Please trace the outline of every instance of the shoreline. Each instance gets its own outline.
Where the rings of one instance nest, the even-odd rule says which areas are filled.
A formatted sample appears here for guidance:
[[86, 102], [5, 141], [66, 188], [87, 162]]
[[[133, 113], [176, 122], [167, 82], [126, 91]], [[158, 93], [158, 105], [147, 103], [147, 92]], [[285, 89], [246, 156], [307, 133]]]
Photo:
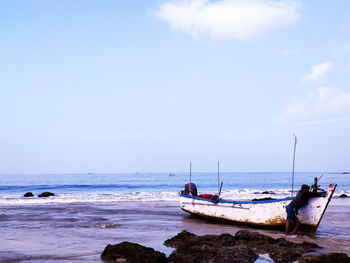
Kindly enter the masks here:
[[[154, 248], [168, 255], [172, 254], [172, 249], [164, 246], [163, 241], [172, 237], [182, 230], [186, 230], [197, 235], [219, 235], [225, 233], [234, 235], [241, 230], [251, 230], [275, 238], [285, 237], [283, 231], [256, 229], [228, 224], [217, 224], [203, 219], [191, 217], [180, 209], [178, 202], [120, 202], [118, 203], [96, 203], [52, 204], [33, 206], [24, 205], [6, 206], [0, 206], [0, 224], [2, 235], [0, 242], [0, 259], [16, 260], [22, 258], [43, 258], [55, 263], [55, 258], [61, 257], [67, 258], [67, 262], [101, 262], [99, 256], [106, 244], [114, 244], [124, 241], [139, 243], [145, 246]], [[350, 256], [350, 230], [347, 223], [350, 215], [350, 199], [338, 199], [330, 204], [315, 235], [300, 235], [292, 241], [303, 243], [304, 241], [318, 244], [323, 247], [322, 252], [327, 253], [331, 252], [346, 253]], [[46, 235], [47, 231], [51, 235]]]

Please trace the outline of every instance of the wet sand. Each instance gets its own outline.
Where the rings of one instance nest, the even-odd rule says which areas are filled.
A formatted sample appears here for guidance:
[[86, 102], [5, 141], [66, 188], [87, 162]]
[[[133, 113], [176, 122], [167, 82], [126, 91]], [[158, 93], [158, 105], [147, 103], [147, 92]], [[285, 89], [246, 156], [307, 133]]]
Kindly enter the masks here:
[[[0, 206], [0, 258], [1, 262], [19, 262], [23, 261], [30, 262], [59, 262], [63, 260], [67, 262], [101, 262], [100, 255], [107, 244], [114, 244], [124, 241], [134, 242], [151, 247], [167, 254], [171, 253], [172, 249], [165, 247], [162, 243], [184, 229], [198, 235], [227, 233], [234, 234], [239, 230], [248, 228], [232, 225], [218, 224], [190, 216], [179, 208], [178, 202], [151, 202], [88, 203], [48, 204], [32, 206], [27, 205], [5, 206]], [[324, 248], [321, 253], [336, 252], [347, 253], [350, 257], [350, 199], [333, 198], [316, 233], [312, 235], [300, 235], [292, 241], [299, 242], [306, 241], [316, 243]], [[263, 230], [251, 229], [276, 238], [284, 236], [283, 232], [272, 230]]]

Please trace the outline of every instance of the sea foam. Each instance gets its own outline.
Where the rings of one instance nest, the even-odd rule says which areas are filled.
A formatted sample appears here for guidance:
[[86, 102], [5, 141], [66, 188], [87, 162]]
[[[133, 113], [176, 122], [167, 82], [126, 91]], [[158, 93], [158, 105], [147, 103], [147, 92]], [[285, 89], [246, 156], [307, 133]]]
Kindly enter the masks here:
[[[0, 205], [25, 205], [40, 204], [63, 203], [91, 203], [95, 202], [100, 203], [127, 202], [179, 202], [179, 192], [170, 191], [168, 192], [131, 192], [109, 193], [67, 193], [57, 194], [54, 196], [45, 198], [33, 197], [28, 198], [14, 194], [0, 195]], [[220, 197], [224, 199], [235, 200], [250, 200], [256, 198], [263, 198], [267, 197], [278, 198], [283, 198], [291, 196], [291, 189], [268, 189], [264, 191], [257, 189], [236, 189], [232, 190], [223, 190]], [[343, 194], [350, 196], [350, 190], [340, 190], [335, 192], [333, 197], [336, 198]], [[208, 194], [217, 194], [212, 191], [199, 191], [199, 194], [207, 193]]]

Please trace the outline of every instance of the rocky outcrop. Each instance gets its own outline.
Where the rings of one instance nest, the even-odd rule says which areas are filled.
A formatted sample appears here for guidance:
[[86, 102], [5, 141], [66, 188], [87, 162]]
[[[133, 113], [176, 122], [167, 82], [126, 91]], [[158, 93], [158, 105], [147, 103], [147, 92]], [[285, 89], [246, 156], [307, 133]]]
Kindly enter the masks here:
[[34, 197], [34, 194], [31, 192], [27, 192], [22, 196], [27, 197]]
[[348, 195], [344, 194], [342, 194], [338, 197], [343, 198], [348, 198]]
[[50, 192], [44, 192], [40, 194], [39, 193], [38, 197], [46, 197], [55, 196], [55, 194]]
[[325, 254], [314, 256], [305, 256], [298, 261], [300, 263], [318, 263], [322, 262], [323, 263], [350, 263], [350, 259], [346, 254], [342, 253], [328, 253], [330, 254]]
[[299, 243], [295, 243], [282, 238], [275, 239], [257, 232], [252, 232], [245, 230], [238, 231], [234, 236], [227, 234], [198, 236], [184, 230], [172, 238], [165, 241], [163, 245], [175, 248], [171, 255], [166, 259], [164, 254], [153, 249], [133, 243], [125, 242], [115, 245], [108, 245], [102, 253], [101, 258], [105, 261], [109, 261], [131, 263], [141, 262], [142, 263], [160, 263], [164, 262], [171, 263], [254, 263], [259, 256], [266, 253], [276, 263], [288, 263], [292, 262], [307, 263], [327, 262], [350, 263], [350, 259], [346, 254], [338, 253], [334, 253], [319, 255], [312, 255], [302, 256], [306, 253], [311, 252], [316, 252], [320, 247], [315, 244], [307, 242]]
[[146, 247], [135, 243], [125, 242], [115, 245], [108, 245], [104, 250], [101, 255], [101, 259], [105, 261], [123, 262], [128, 263], [161, 263], [166, 262], [166, 258], [165, 254], [158, 251], [156, 251], [152, 248]]
[[234, 236], [228, 234], [197, 236], [184, 230], [176, 236], [166, 241], [164, 245], [177, 248], [168, 258], [168, 262], [209, 262], [247, 262], [245, 263], [253, 262], [257, 259], [259, 254], [268, 254], [276, 263], [281, 262], [292, 262], [301, 257], [304, 253], [313, 251], [320, 246], [315, 244], [306, 242], [299, 244], [288, 241], [284, 238], [274, 239], [271, 237], [255, 232], [250, 232], [245, 230], [241, 230]]

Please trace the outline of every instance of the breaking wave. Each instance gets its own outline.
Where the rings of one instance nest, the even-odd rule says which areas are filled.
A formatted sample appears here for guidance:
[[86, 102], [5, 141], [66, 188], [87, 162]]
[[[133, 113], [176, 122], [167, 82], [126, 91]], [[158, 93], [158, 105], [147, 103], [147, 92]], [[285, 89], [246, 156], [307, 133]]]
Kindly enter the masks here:
[[[9, 194], [0, 196], [0, 205], [24, 205], [41, 204], [64, 203], [94, 203], [92, 202], [101, 203], [126, 202], [179, 202], [179, 192], [171, 191], [166, 192], [130, 192], [108, 193], [60, 193], [54, 196], [45, 198], [33, 197], [28, 197], [18, 196], [18, 194]], [[267, 197], [278, 198], [283, 198], [291, 195], [290, 189], [268, 189], [263, 191], [260, 189], [236, 189], [232, 190], [223, 190], [220, 196], [224, 199], [239, 200], [250, 200], [256, 198], [263, 198]], [[336, 198], [343, 194], [345, 194], [350, 197], [350, 190], [336, 190], [333, 197]], [[206, 191], [199, 191], [199, 195], [205, 193], [215, 194], [214, 192]]]

